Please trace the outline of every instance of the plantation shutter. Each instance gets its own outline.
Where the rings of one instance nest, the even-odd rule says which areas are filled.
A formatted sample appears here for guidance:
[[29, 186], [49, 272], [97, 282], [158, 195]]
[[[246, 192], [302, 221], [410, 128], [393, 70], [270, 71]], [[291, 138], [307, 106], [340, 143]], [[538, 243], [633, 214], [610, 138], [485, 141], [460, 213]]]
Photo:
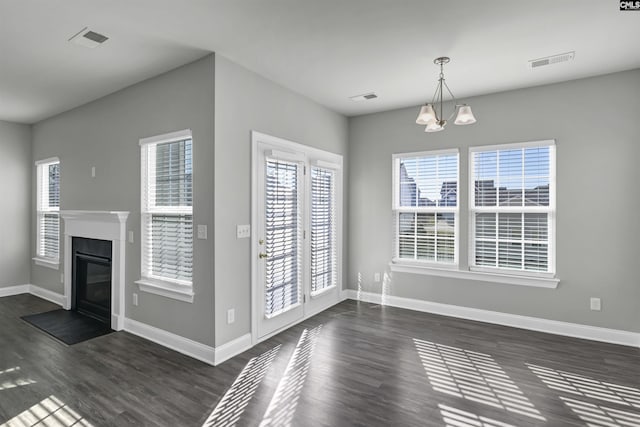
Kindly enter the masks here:
[[53, 259], [59, 259], [59, 235], [60, 229], [59, 225], [60, 191], [60, 164], [57, 160], [53, 162], [38, 164], [38, 210], [37, 214], [38, 218], [38, 256]]
[[181, 284], [190, 285], [192, 281], [193, 258], [193, 173], [192, 140], [190, 134], [165, 142], [142, 144], [143, 196], [143, 254], [142, 267], [144, 276], [168, 280]]
[[537, 272], [552, 272], [551, 253], [552, 238], [551, 230], [554, 208], [552, 197], [554, 145], [544, 141], [539, 145], [510, 146], [503, 149], [487, 149], [479, 148], [472, 151], [472, 174], [475, 192], [472, 198], [472, 216], [474, 223], [474, 265], [480, 267], [488, 267]]
[[265, 240], [267, 257], [265, 261], [265, 313], [266, 317], [272, 317], [285, 311], [300, 303], [302, 282], [302, 209], [300, 193], [301, 177], [301, 167], [299, 163], [278, 159], [268, 158], [266, 162], [265, 207]]
[[311, 223], [310, 227], [311, 263], [311, 294], [314, 295], [336, 284], [337, 277], [336, 272], [337, 264], [336, 241], [336, 223], [335, 170], [318, 167], [311, 167]]

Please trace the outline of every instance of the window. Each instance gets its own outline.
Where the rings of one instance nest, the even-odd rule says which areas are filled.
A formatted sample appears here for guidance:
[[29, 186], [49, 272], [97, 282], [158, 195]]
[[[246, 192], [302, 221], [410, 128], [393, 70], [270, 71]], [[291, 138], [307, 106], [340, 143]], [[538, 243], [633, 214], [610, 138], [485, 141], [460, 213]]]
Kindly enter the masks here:
[[310, 229], [311, 235], [311, 296], [316, 295], [336, 285], [337, 281], [336, 221], [336, 191], [335, 187], [336, 175], [336, 170], [319, 166], [311, 166], [311, 225]]
[[193, 240], [192, 139], [190, 131], [186, 130], [141, 140], [142, 224], [142, 280], [138, 282], [141, 286], [168, 286], [175, 290], [190, 289], [192, 284]]
[[458, 172], [459, 156], [457, 150], [440, 151], [394, 155], [394, 186], [393, 205], [395, 228], [395, 239], [394, 262], [405, 261], [423, 263], [434, 263], [442, 265], [456, 265], [458, 261], [457, 251], [458, 219]]
[[36, 162], [37, 174], [37, 253], [36, 262], [41, 265], [57, 266], [59, 261], [59, 241], [60, 221], [59, 217], [60, 199], [60, 161], [56, 158]]
[[555, 166], [555, 141], [539, 141], [530, 143], [470, 148], [470, 186], [473, 190], [470, 195], [471, 235], [471, 252], [470, 267], [478, 269], [499, 269], [505, 272], [535, 274], [554, 273]]

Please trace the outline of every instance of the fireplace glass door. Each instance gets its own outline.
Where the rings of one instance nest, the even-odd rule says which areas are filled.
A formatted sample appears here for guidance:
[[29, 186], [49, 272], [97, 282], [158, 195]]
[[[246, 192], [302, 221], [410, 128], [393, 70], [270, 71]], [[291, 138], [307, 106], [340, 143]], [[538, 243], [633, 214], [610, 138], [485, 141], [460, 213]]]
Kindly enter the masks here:
[[76, 308], [78, 312], [94, 317], [96, 317], [108, 323], [111, 310], [111, 261], [106, 258], [77, 253], [76, 256]]

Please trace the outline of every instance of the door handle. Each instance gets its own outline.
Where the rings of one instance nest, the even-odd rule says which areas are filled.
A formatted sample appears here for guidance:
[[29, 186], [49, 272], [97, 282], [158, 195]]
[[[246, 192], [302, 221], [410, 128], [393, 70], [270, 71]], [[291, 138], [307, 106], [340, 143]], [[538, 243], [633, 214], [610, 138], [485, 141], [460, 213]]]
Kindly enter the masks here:
[[268, 255], [265, 253], [259, 253], [259, 258], [262, 259], [268, 258]]

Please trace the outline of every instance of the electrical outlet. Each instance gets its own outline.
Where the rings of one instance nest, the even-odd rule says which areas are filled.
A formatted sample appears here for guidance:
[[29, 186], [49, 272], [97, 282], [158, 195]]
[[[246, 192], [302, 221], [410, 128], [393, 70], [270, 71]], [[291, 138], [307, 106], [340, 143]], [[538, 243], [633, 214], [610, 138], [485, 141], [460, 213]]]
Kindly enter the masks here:
[[249, 238], [251, 235], [251, 226], [249, 225], [237, 225], [237, 239], [245, 238]]
[[228, 309], [227, 314], [227, 323], [230, 324], [234, 323], [235, 319], [235, 309]]
[[134, 232], [132, 231], [128, 231], [128, 242], [130, 243], [134, 243]]
[[197, 225], [197, 238], [200, 239], [207, 239], [207, 225], [199, 225], [201, 224]]
[[381, 277], [380, 273], [374, 273], [374, 282], [378, 283], [379, 282], [381, 281]]
[[599, 298], [590, 298], [590, 309], [593, 311], [601, 311], [601, 299]]
[[133, 306], [138, 306], [139, 304], [139, 300], [138, 295], [137, 293], [133, 293], [133, 302], [132, 300]]

